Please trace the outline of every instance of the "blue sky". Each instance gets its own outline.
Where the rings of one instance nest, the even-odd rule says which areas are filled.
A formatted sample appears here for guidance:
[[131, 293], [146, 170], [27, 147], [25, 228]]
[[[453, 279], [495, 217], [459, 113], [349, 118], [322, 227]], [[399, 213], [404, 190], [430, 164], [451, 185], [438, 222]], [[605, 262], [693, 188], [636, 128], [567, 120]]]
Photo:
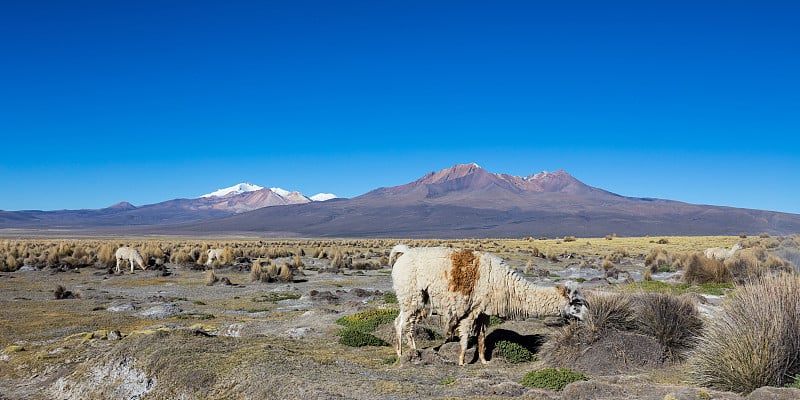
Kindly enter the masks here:
[[34, 1], [0, 2], [0, 153], [0, 210], [102, 208], [123, 200], [139, 206], [174, 198], [194, 197], [240, 182], [300, 191], [309, 196], [324, 191], [351, 198], [378, 187], [399, 185], [453, 164], [475, 162], [491, 172], [524, 176], [545, 170], [563, 169], [585, 183], [627, 196], [664, 198], [688, 202], [800, 213], [800, 3], [792, 1], [597, 2], [479, 1]]

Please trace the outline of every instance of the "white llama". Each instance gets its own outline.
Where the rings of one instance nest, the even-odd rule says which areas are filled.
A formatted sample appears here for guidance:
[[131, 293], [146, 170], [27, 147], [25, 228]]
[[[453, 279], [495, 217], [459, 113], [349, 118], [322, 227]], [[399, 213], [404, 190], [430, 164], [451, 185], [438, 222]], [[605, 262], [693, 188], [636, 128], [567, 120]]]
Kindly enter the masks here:
[[400, 308], [400, 312], [394, 323], [396, 334], [396, 353], [401, 356], [403, 333], [410, 348], [417, 350], [413, 337], [414, 323], [434, 312], [443, 317], [446, 324], [445, 330], [449, 335], [458, 330], [461, 349], [458, 365], [464, 365], [469, 336], [474, 333], [478, 338], [478, 355], [481, 362], [485, 363], [485, 336], [490, 315], [513, 318], [548, 316], [582, 319], [587, 309], [585, 300], [575, 282], [568, 282], [565, 286], [541, 287], [532, 284], [504, 263], [502, 259], [490, 253], [441, 247], [411, 248], [405, 245], [397, 245], [390, 252], [390, 262], [393, 266], [392, 279]]
[[730, 249], [721, 248], [717, 247], [711, 248], [706, 249], [704, 253], [707, 258], [721, 260], [725, 260], [733, 256], [737, 250], [743, 249], [742, 248], [741, 244], [737, 243], [732, 246], [732, 248]]
[[130, 265], [131, 271], [133, 274], [135, 265], [137, 265], [143, 270], [147, 270], [147, 265], [145, 264], [141, 255], [137, 249], [123, 246], [118, 249], [115, 254], [116, 258], [116, 272], [120, 274], [121, 270], [120, 265], [123, 260], [127, 261]]

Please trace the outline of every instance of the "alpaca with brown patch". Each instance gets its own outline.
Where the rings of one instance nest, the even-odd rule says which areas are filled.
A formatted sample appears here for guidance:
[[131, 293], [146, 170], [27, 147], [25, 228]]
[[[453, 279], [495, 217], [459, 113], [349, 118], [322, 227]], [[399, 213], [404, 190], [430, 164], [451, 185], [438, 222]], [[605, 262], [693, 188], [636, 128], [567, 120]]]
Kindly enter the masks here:
[[542, 287], [534, 285], [504, 263], [501, 258], [486, 252], [438, 247], [411, 248], [405, 245], [396, 245], [390, 253], [390, 262], [393, 267], [392, 275], [393, 285], [401, 310], [394, 322], [396, 334], [396, 351], [399, 358], [402, 354], [402, 340], [404, 336], [409, 346], [416, 351], [416, 346], [413, 335], [414, 323], [435, 312], [444, 318], [448, 336], [458, 330], [461, 350], [458, 364], [464, 365], [469, 336], [474, 334], [478, 339], [478, 355], [481, 362], [485, 363], [485, 337], [490, 315], [508, 318], [519, 318], [549, 316], [583, 319], [586, 308], [585, 300], [574, 281], [554, 287]]

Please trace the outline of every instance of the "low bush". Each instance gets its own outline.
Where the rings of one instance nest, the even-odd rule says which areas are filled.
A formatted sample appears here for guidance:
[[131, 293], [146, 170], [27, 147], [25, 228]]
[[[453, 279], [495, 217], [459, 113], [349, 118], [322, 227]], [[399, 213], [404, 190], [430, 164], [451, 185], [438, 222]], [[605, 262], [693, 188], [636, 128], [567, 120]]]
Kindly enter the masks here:
[[689, 361], [692, 378], [698, 384], [720, 390], [748, 393], [762, 386], [782, 386], [793, 382], [793, 377], [800, 373], [800, 319], [800, 275], [780, 275], [758, 279], [752, 283], [738, 287], [721, 306], [720, 315], [711, 321]]
[[591, 378], [581, 373], [564, 368], [546, 368], [536, 371], [532, 371], [527, 373], [520, 382], [523, 386], [537, 388], [543, 388], [557, 391], [561, 391], [570, 383], [578, 381], [585, 381]]
[[336, 323], [347, 328], [358, 330], [365, 332], [372, 332], [381, 324], [392, 322], [396, 318], [400, 311], [396, 309], [371, 309], [356, 314], [342, 317], [336, 320]]
[[350, 328], [342, 328], [337, 334], [340, 336], [338, 342], [341, 344], [352, 347], [375, 346], [389, 346], [389, 343], [369, 333]]
[[504, 340], [500, 340], [496, 345], [500, 356], [506, 359], [507, 362], [512, 363], [521, 363], [534, 361], [535, 355], [525, 347], [517, 343]]

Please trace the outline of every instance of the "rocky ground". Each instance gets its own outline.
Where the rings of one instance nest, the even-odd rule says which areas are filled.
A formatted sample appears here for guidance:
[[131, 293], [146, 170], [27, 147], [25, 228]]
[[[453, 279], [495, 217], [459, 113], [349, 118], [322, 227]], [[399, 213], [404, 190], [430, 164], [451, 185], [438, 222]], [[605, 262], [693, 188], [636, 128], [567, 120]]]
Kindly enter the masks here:
[[[420, 354], [406, 354], [398, 360], [392, 346], [349, 347], [339, 343], [337, 318], [376, 308], [392, 308], [390, 269], [329, 272], [316, 260], [305, 260], [306, 268], [289, 283], [250, 282], [249, 265], [229, 266], [215, 270], [218, 282], [208, 286], [208, 272], [182, 266], [168, 266], [167, 271], [141, 271], [112, 274], [103, 269], [87, 268], [69, 271], [25, 269], [0, 275], [0, 399], [254, 399], [258, 398], [319, 399], [520, 398], [545, 399], [800, 399], [800, 389], [762, 388], [746, 397], [690, 385], [682, 364], [618, 364], [598, 366], [619, 356], [610, 353], [625, 350], [625, 343], [599, 343], [594, 363], [583, 368], [591, 380], [572, 383], [561, 392], [526, 387], [519, 383], [525, 374], [545, 366], [541, 361], [511, 363], [504, 359], [493, 344], [504, 338], [537, 348], [556, 327], [548, 320], [507, 321], [491, 327], [488, 340], [492, 355], [488, 366], [474, 361], [465, 366], [457, 366], [458, 344], [434, 338], [419, 340]], [[540, 278], [545, 285], [557, 277], [583, 273], [588, 287], [599, 287], [608, 281], [592, 279], [597, 270], [563, 270]], [[391, 324], [383, 324], [374, 334], [393, 344]], [[434, 317], [425, 325], [433, 331], [442, 332]], [[59, 299], [54, 298], [58, 285], [63, 288]], [[472, 347], [467, 359], [475, 357]]]

